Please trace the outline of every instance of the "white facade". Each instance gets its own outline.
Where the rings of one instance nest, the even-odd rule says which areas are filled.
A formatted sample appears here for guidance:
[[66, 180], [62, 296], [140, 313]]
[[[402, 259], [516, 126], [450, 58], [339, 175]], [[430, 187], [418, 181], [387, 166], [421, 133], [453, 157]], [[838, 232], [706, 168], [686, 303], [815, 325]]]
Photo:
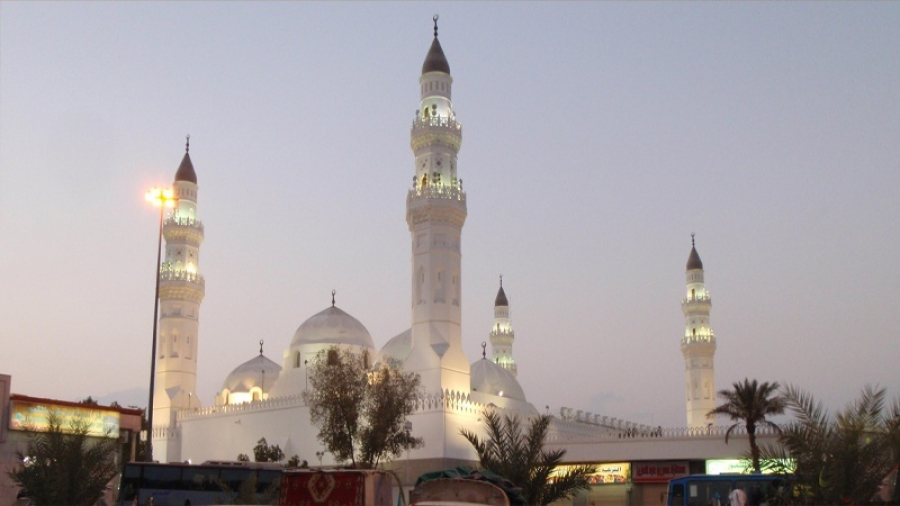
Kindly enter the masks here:
[[[466, 197], [456, 168], [462, 130], [451, 103], [452, 77], [436, 33], [421, 72], [419, 107], [412, 124], [411, 145], [414, 157], [413, 181], [407, 195], [407, 220], [411, 241], [411, 271], [410, 328], [391, 339], [379, 351], [364, 325], [333, 303], [301, 324], [282, 354], [280, 367], [260, 353], [229, 373], [212, 406], [202, 407], [192, 395], [196, 380], [197, 317], [203, 294], [203, 280], [199, 273], [199, 249], [203, 228], [196, 219], [196, 177], [187, 155], [175, 183], [180, 198], [178, 210], [166, 223], [166, 260], [162, 273], [175, 272], [165, 277], [159, 367], [155, 403], [167, 416], [155, 418], [154, 437], [155, 457], [161, 461], [234, 460], [239, 453], [250, 453], [260, 437], [280, 446], [287, 456], [297, 455], [312, 466], [334, 464], [330, 454], [317, 456], [322, 450], [301, 395], [308, 385], [308, 369], [317, 353], [333, 345], [369, 352], [377, 359], [391, 357], [400, 360], [405, 370], [420, 374], [424, 391], [410, 419], [413, 435], [425, 439], [424, 447], [409, 452], [391, 466], [412, 469], [411, 479], [422, 472], [474, 463], [475, 452], [459, 431], [462, 427], [480, 434], [482, 410], [490, 406], [529, 417], [538, 413], [515, 378], [516, 365], [512, 357], [513, 334], [506, 295], [501, 286], [495, 306], [495, 331], [491, 333], [492, 360], [484, 355], [471, 364], [463, 351], [461, 331], [461, 234], [467, 216]], [[618, 420], [564, 409], [552, 430], [554, 439], [560, 441], [626, 432], [639, 426]]]
[[686, 294], [682, 301], [682, 309], [685, 320], [685, 332], [680, 345], [685, 363], [686, 379], [686, 410], [688, 427], [705, 427], [714, 423], [715, 419], [706, 415], [715, 407], [715, 388], [713, 359], [716, 349], [716, 339], [709, 320], [711, 305], [711, 298], [705, 286], [703, 265], [694, 245], [692, 235], [692, 248], [686, 268]]

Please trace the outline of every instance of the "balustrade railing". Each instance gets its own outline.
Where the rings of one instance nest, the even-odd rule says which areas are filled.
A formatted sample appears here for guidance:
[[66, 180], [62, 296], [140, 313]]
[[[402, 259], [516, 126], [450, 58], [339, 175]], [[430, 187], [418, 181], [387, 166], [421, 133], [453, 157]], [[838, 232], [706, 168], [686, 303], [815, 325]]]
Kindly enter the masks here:
[[682, 345], [690, 344], [695, 343], [715, 343], [716, 340], [714, 334], [707, 335], [694, 335], [686, 336], [682, 338]]
[[179, 216], [169, 215], [164, 221], [164, 225], [171, 225], [186, 226], [196, 228], [202, 232], [204, 229], [202, 222], [196, 219], [184, 216]]
[[444, 116], [431, 116], [427, 117], [418, 117], [413, 120], [412, 128], [414, 129], [418, 127], [443, 127], [457, 130], [461, 130], [461, 125], [455, 118]]
[[462, 181], [460, 178], [455, 187], [441, 184], [428, 184], [424, 186], [419, 185], [410, 190], [408, 196], [409, 199], [416, 198], [436, 198], [465, 201], [466, 197], [462, 187]]
[[167, 264], [165, 264], [160, 268], [159, 275], [161, 281], [182, 281], [196, 283], [205, 286], [205, 281], [202, 275], [197, 273], [193, 273], [183, 270], [174, 269]]

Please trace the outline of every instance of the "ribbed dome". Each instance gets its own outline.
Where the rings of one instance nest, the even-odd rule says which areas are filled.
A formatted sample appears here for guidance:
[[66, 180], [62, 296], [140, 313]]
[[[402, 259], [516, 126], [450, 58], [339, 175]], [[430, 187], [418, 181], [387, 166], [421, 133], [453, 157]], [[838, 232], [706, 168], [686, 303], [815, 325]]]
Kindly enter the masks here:
[[686, 266], [686, 270], [703, 269], [703, 265], [698, 253], [693, 246]]
[[260, 387], [264, 393], [268, 393], [271, 388], [275, 383], [282, 369], [280, 365], [260, 354], [238, 366], [228, 375], [223, 384], [223, 389], [227, 389], [232, 393], [246, 393], [255, 387]]
[[450, 74], [449, 64], [445, 56], [437, 36], [436, 35], [427, 54], [422, 67], [422, 74], [430, 72], [443, 72], [447, 74]]
[[490, 360], [484, 358], [471, 364], [470, 372], [471, 376], [470, 385], [472, 390], [488, 394], [496, 395], [513, 399], [524, 401], [526, 400], [524, 392], [516, 379], [507, 371], [499, 365]]
[[197, 177], [192, 164], [189, 154], [186, 152], [175, 176], [175, 181], [185, 181], [197, 184]]
[[495, 306], [508, 306], [509, 304], [504, 290], [501, 284], [495, 300]]
[[306, 320], [296, 331], [290, 346], [306, 344], [320, 344], [353, 345], [374, 349], [374, 343], [367, 329], [355, 318], [335, 306], [331, 306]]

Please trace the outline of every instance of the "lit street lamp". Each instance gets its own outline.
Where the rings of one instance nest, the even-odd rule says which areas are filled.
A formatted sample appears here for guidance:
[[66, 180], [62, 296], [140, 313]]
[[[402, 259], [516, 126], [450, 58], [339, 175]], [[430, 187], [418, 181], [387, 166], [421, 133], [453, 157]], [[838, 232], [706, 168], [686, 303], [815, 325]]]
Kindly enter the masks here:
[[161, 256], [161, 247], [163, 232], [163, 220], [165, 208], [174, 208], [176, 200], [172, 189], [164, 189], [154, 188], [146, 193], [146, 199], [160, 208], [158, 235], [157, 259], [155, 267], [155, 290], [153, 324], [151, 359], [150, 386], [147, 414], [148, 426], [145, 456], [145, 461], [153, 462], [152, 449], [153, 407], [155, 384], [155, 369], [157, 342], [157, 334]]

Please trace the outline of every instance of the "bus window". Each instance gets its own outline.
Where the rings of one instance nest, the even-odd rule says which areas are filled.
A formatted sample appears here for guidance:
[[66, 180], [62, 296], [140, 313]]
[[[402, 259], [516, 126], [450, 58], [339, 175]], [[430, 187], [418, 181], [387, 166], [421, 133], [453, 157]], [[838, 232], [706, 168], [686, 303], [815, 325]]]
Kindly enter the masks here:
[[668, 504], [682, 506], [685, 504], [684, 497], [684, 485], [679, 483], [680, 484], [674, 484], [671, 491], [671, 496]]
[[238, 467], [229, 469], [227, 468], [221, 469], [220, 476], [221, 482], [226, 486], [228, 491], [236, 493], [239, 491], [242, 483], [249, 478], [248, 470]]
[[219, 469], [208, 467], [185, 467], [183, 473], [183, 482], [188, 490], [205, 491], [213, 491], [211, 492], [221, 491], [221, 487], [219, 484]]
[[270, 492], [270, 488], [277, 488], [280, 482], [282, 471], [280, 470], [272, 470], [260, 469], [258, 475], [257, 492], [262, 494]]
[[700, 480], [691, 482], [687, 486], [688, 488], [687, 505], [692, 506], [702, 506], [727, 504], [731, 485], [730, 481], [710, 480]]
[[163, 489], [172, 489], [177, 490], [181, 488], [181, 473], [182, 469], [179, 467], [155, 466], [148, 466], [144, 468], [144, 487], [148, 488]]

